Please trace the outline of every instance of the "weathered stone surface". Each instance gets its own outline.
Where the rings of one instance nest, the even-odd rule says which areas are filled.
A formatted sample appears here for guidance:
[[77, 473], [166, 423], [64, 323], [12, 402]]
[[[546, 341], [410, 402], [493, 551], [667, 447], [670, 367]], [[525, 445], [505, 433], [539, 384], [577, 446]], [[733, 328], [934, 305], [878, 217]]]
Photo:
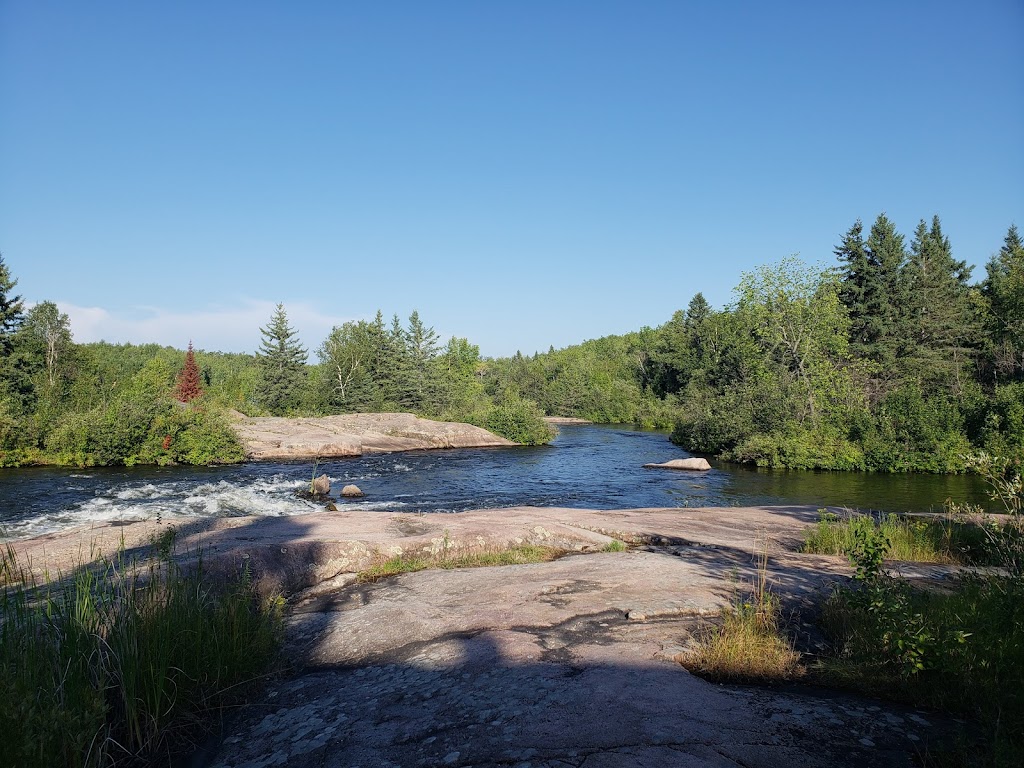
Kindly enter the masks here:
[[330, 478], [325, 474], [321, 474], [312, 481], [312, 489], [314, 494], [322, 496], [327, 496], [330, 492]]
[[349, 484], [342, 487], [341, 496], [349, 498], [363, 497], [365, 495], [357, 485]]
[[706, 459], [699, 457], [691, 457], [693, 458], [676, 459], [663, 463], [653, 463], [643, 464], [644, 468], [659, 468], [679, 470], [704, 471], [712, 469], [710, 464]]
[[384, 413], [380, 414], [350, 414], [316, 418], [248, 417], [238, 414], [231, 423], [243, 444], [248, 458], [254, 460], [304, 459], [356, 456], [366, 453], [442, 448], [509, 446], [516, 444], [478, 427], [462, 423], [430, 421], [405, 413]]
[[[779, 691], [713, 685], [691, 676], [677, 662], [701, 621], [749, 589], [756, 570], [755, 552], [768, 551], [767, 573], [775, 592], [793, 605], [814, 598], [851, 572], [843, 558], [803, 555], [794, 551], [818, 512], [812, 507], [594, 510], [517, 508], [450, 514], [322, 513], [286, 518], [204, 520], [178, 529], [179, 552], [203, 546], [206, 563], [235, 570], [244, 560], [261, 580], [293, 591], [287, 623], [287, 652], [294, 672], [268, 686], [259, 703], [232, 721], [206, 766], [239, 766], [622, 766], [906, 766], [931, 738], [948, 734], [945, 724], [921, 713], [847, 696], [794, 689]], [[578, 553], [550, 563], [408, 574], [370, 584], [356, 584], [355, 573], [380, 559], [402, 553], [453, 553], [500, 548], [519, 543], [544, 543]], [[16, 549], [38, 569], [67, 561], [89, 534], [109, 545], [124, 533], [126, 546], [145, 552], [156, 528], [141, 522], [15, 542]], [[902, 565], [903, 574], [936, 577], [951, 567]], [[635, 545], [629, 552], [602, 552], [614, 537]]]

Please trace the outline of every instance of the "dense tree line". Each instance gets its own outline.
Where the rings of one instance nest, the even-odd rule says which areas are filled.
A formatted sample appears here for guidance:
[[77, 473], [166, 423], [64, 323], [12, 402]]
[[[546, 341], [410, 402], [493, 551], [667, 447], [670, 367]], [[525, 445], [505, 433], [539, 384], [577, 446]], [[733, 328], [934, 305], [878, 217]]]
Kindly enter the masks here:
[[548, 413], [607, 422], [631, 422], [673, 429], [673, 439], [690, 450], [763, 466], [888, 471], [963, 471], [969, 453], [981, 449], [1005, 456], [1024, 457], [1024, 249], [1016, 227], [1010, 227], [1001, 249], [986, 264], [986, 276], [976, 285], [965, 262], [956, 259], [938, 217], [919, 223], [909, 244], [885, 215], [879, 216], [866, 234], [859, 220], [840, 238], [836, 266], [819, 270], [792, 258], [744, 274], [729, 306], [716, 312], [699, 293], [663, 326], [528, 357], [520, 355], [488, 364], [485, 388], [531, 397]]
[[396, 317], [386, 326], [379, 312], [373, 323], [362, 321], [334, 328], [319, 350], [320, 362], [311, 366], [282, 305], [278, 305], [261, 334], [263, 339], [255, 355], [195, 351], [190, 341], [187, 351], [151, 344], [74, 343], [68, 317], [47, 301], [28, 307], [15, 290], [17, 283], [0, 256], [0, 466], [40, 463], [87, 465], [151, 463], [209, 463], [241, 461], [243, 452], [227, 420], [231, 409], [250, 415], [320, 415], [365, 411], [411, 411], [425, 416], [476, 423], [523, 443], [546, 442], [552, 436], [535, 404], [511, 395], [495, 399], [483, 390], [479, 348], [458, 337], [441, 346], [435, 332], [414, 312], [405, 326]]
[[866, 231], [859, 220], [839, 239], [832, 268], [813, 268], [793, 258], [743, 274], [731, 305], [716, 311], [700, 293], [663, 325], [535, 355], [486, 360], [467, 339], [454, 337], [443, 343], [415, 311], [404, 324], [398, 317], [348, 322], [331, 330], [312, 365], [281, 305], [272, 314], [255, 355], [180, 350], [152, 345], [75, 344], [67, 318], [51, 301], [25, 307], [12, 276], [0, 257], [0, 465], [39, 462], [84, 464], [235, 461], [242, 455], [224, 416], [229, 408], [251, 415], [322, 415], [351, 412], [398, 411], [479, 424], [522, 443], [546, 442], [551, 434], [540, 418], [542, 413], [673, 429], [673, 439], [690, 450], [763, 466], [888, 471], [963, 471], [967, 454], [980, 449], [1004, 456], [1024, 457], [1024, 244], [1013, 226], [977, 284], [965, 262], [956, 259], [938, 217], [918, 225], [909, 244], [884, 214]]

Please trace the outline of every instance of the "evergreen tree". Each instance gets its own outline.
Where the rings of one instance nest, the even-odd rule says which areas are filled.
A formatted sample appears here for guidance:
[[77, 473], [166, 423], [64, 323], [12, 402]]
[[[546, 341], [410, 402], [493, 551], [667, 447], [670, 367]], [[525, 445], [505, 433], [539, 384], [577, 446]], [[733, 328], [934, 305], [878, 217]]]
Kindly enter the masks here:
[[190, 339], [186, 354], [184, 367], [177, 378], [175, 389], [175, 398], [181, 402], [186, 403], [202, 395], [201, 374], [195, 360], [192, 343]]
[[302, 398], [306, 375], [307, 352], [297, 341], [295, 332], [290, 328], [283, 305], [278, 303], [267, 327], [259, 329], [263, 337], [257, 356], [261, 374], [261, 379], [258, 396], [262, 405], [275, 415], [282, 415], [298, 407]]
[[423, 413], [436, 398], [438, 379], [435, 362], [438, 350], [438, 337], [433, 328], [425, 326], [419, 316], [418, 311], [414, 310], [409, 319], [408, 329], [405, 335], [407, 354], [407, 373], [404, 390], [404, 400], [415, 411]]
[[23, 304], [22, 297], [18, 295], [12, 295], [13, 290], [17, 284], [17, 280], [12, 278], [0, 253], [0, 357], [5, 357], [10, 354], [12, 335], [20, 326], [23, 319]]
[[889, 369], [902, 352], [906, 318], [906, 296], [902, 270], [906, 259], [904, 237], [896, 231], [895, 226], [884, 213], [879, 215], [872, 227], [865, 245], [866, 251], [863, 276], [858, 277], [860, 302], [849, 308], [856, 331], [854, 352], [880, 364], [883, 371]]
[[402, 330], [396, 314], [392, 330], [386, 327], [382, 312], [378, 310], [370, 328], [371, 345], [373, 352], [370, 362], [370, 377], [374, 383], [374, 392], [372, 400], [372, 409], [376, 411], [385, 411], [397, 408], [399, 399], [398, 386], [401, 374], [401, 359], [404, 352], [404, 343], [401, 339]]
[[844, 236], [842, 242], [833, 250], [840, 263], [841, 284], [840, 289], [840, 298], [848, 309], [850, 321], [850, 342], [854, 349], [862, 351], [867, 348], [876, 334], [873, 324], [874, 320], [868, 308], [868, 303], [874, 300], [873, 291], [878, 275], [876, 266], [869, 256], [869, 252], [863, 237], [863, 224], [859, 218]]
[[1011, 224], [1000, 250], [986, 265], [987, 274], [982, 286], [982, 292], [987, 300], [990, 311], [988, 328], [996, 377], [1021, 377], [1024, 373], [1024, 244], [1016, 226]]
[[948, 238], [943, 234], [939, 217], [934, 215], [930, 229], [923, 219], [917, 226], [904, 272], [907, 301], [907, 356], [910, 362], [908, 373], [915, 375], [919, 382], [950, 383], [958, 393], [963, 387], [963, 367], [968, 363], [977, 340], [968, 283], [971, 271], [966, 262], [954, 259]]

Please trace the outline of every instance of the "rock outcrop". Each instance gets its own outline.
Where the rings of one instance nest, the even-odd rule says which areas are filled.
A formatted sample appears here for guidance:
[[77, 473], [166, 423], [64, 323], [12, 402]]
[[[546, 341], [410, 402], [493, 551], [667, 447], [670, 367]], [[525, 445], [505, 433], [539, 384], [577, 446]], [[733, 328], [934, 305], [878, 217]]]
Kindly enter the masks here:
[[[951, 732], [932, 715], [842, 694], [715, 685], [694, 677], [678, 664], [704, 620], [748, 590], [757, 568], [752, 552], [768, 551], [767, 577], [778, 597], [791, 605], [818, 598], [852, 571], [844, 558], [800, 554], [796, 549], [819, 515], [815, 507], [609, 510], [518, 507], [451, 514], [392, 514], [376, 511], [346, 511], [287, 517], [204, 519], [179, 525], [176, 543], [181, 554], [203, 549], [204, 564], [234, 573], [246, 562], [261, 586], [290, 594], [286, 631], [291, 671], [269, 682], [256, 707], [238, 712], [204, 765], [228, 768], [247, 766], [496, 766], [637, 765], [663, 767], [709, 765], [758, 767], [905, 766], [935, 738]], [[70, 572], [74, 557], [92, 542], [107, 555], [120, 545], [145, 554], [161, 527], [154, 522], [100, 526], [14, 542], [15, 551], [35, 569]], [[404, 574], [371, 584], [356, 583], [356, 572], [399, 554], [440, 556], [500, 549], [519, 544], [545, 544], [574, 554], [552, 562]], [[935, 578], [953, 567], [902, 565], [903, 575]], [[632, 545], [627, 552], [604, 552], [615, 539]]]
[[427, 449], [510, 446], [516, 444], [484, 429], [467, 424], [451, 422], [440, 422], [419, 418], [409, 413], [384, 413], [380, 414], [351, 414], [314, 418], [246, 417], [240, 414], [231, 421], [249, 460], [281, 460], [344, 457], [375, 453]]
[[644, 468], [658, 468], [678, 470], [697, 471], [706, 471], [712, 468], [710, 464], [706, 459], [697, 457], [692, 458], [676, 459], [663, 463], [653, 463], [643, 464]]

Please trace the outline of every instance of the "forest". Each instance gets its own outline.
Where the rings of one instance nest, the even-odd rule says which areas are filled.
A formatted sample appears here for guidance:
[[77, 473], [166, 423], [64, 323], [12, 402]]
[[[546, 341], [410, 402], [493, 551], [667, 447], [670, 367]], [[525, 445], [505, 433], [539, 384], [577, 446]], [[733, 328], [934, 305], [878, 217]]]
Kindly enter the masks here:
[[74, 343], [68, 317], [48, 300], [28, 307], [15, 292], [17, 281], [0, 259], [0, 466], [45, 463], [76, 465], [234, 462], [243, 458], [226, 418], [231, 409], [250, 415], [314, 415], [374, 411], [409, 411], [432, 418], [470, 422], [526, 444], [546, 443], [552, 436], [541, 415], [573, 416], [604, 423], [629, 423], [671, 430], [672, 440], [688, 451], [763, 467], [898, 472], [963, 472], [980, 450], [1018, 463], [1024, 455], [1024, 243], [1013, 225], [976, 283], [966, 262], [957, 260], [938, 216], [920, 222], [909, 242], [883, 213], [867, 231], [859, 220], [841, 235], [832, 265], [810, 265], [793, 256], [742, 275], [730, 304], [717, 311], [698, 292], [663, 325], [529, 356], [489, 359], [464, 337], [443, 341], [414, 311], [406, 322], [382, 315], [335, 327], [310, 359], [280, 304], [262, 331], [262, 342], [255, 354], [233, 354], [147, 345]]
[[1019, 462], [1024, 455], [1024, 249], [1018, 229], [1011, 225], [1000, 249], [986, 262], [984, 279], [973, 284], [967, 263], [956, 260], [938, 217], [919, 223], [909, 244], [883, 213], [866, 232], [859, 220], [841, 237], [833, 265], [809, 266], [793, 256], [743, 275], [729, 306], [716, 312], [699, 292], [662, 327], [594, 340], [546, 354], [495, 361], [490, 366], [494, 386], [537, 402], [545, 411], [605, 422], [631, 422], [672, 429], [672, 439], [687, 450], [765, 467], [901, 472], [960, 472], [968, 468], [972, 454], [982, 451]]

